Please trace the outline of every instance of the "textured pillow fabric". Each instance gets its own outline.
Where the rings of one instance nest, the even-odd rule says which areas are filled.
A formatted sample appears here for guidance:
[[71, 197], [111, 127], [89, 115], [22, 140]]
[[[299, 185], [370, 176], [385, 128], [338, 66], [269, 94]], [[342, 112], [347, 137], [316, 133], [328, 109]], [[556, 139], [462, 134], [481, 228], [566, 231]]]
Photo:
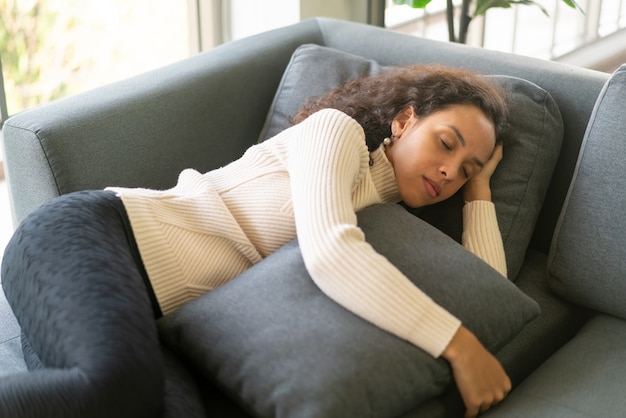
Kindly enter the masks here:
[[626, 178], [624, 174], [626, 170], [626, 111], [624, 105], [626, 94], [626, 65], [622, 65], [608, 80], [598, 98], [588, 124], [577, 165], [561, 216], [556, 228], [549, 259], [550, 286], [562, 297], [578, 304], [626, 319], [626, 217]]
[[[424, 400], [440, 394], [452, 378], [447, 363], [359, 318], [332, 301], [315, 286], [304, 266], [297, 243], [293, 241], [227, 284], [183, 306], [159, 321], [161, 334], [166, 343], [186, 357], [194, 368], [212, 379], [258, 417], [396, 417], [414, 408]], [[359, 213], [359, 222], [369, 242], [407, 275], [414, 283], [460, 319], [493, 351], [505, 344], [531, 319], [539, 313], [539, 306], [484, 262], [468, 252], [446, 235], [406, 211], [399, 205], [390, 204], [371, 207]]]
[[362, 75], [374, 74], [384, 68], [374, 61], [331, 48], [310, 44], [305, 44], [296, 49], [283, 75], [259, 138], [260, 141], [270, 138], [292, 125], [291, 120], [308, 98], [321, 96], [327, 91], [344, 84], [349, 80]]
[[[558, 107], [548, 92], [527, 80], [506, 76], [489, 76], [501, 84], [509, 94], [509, 105], [511, 113], [511, 128], [507, 137], [503, 138], [504, 157], [492, 180], [492, 192], [505, 249], [509, 277], [514, 279], [517, 275], [525, 256], [560, 150], [563, 134], [563, 124]], [[373, 74], [385, 69], [374, 61], [329, 48], [316, 45], [303, 45], [295, 51], [287, 68], [268, 114], [260, 140], [266, 139], [291, 126], [290, 120], [308, 97], [318, 96], [356, 76]], [[459, 241], [462, 231], [462, 202], [460, 194], [438, 205], [411, 211]]]

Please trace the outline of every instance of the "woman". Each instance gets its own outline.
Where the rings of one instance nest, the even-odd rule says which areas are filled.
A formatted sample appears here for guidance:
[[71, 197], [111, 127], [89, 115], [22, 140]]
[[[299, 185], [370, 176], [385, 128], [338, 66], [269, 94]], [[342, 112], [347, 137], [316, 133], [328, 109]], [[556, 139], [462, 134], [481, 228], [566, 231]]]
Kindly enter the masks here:
[[[503, 154], [497, 139], [505, 126], [506, 108], [498, 89], [470, 72], [434, 67], [415, 66], [391, 69], [374, 76], [356, 79], [305, 106], [295, 118], [296, 125], [247, 151], [238, 161], [204, 174], [185, 169], [175, 187], [165, 191], [117, 188], [63, 196], [38, 210], [21, 225], [7, 249], [3, 265], [3, 285], [24, 330], [24, 336], [41, 364], [56, 368], [76, 367], [82, 375], [66, 377], [55, 390], [81, 394], [86, 379], [99, 389], [95, 397], [74, 395], [82, 405], [59, 401], [45, 410], [59, 409], [64, 417], [102, 411], [103, 416], [153, 416], [158, 413], [163, 378], [153, 317], [173, 311], [183, 303], [230, 280], [297, 236], [308, 272], [323, 292], [350, 311], [432, 354], [448, 360], [470, 416], [475, 416], [505, 398], [511, 383], [499, 363], [456, 318], [436, 304], [366, 242], [356, 223], [356, 211], [372, 204], [403, 201], [413, 208], [443, 201], [464, 187], [464, 245], [506, 276], [506, 264], [488, 182]], [[79, 338], [89, 341], [106, 338], [106, 344], [87, 344], [79, 359], [73, 358]], [[44, 336], [52, 328], [61, 335], [51, 344]]]

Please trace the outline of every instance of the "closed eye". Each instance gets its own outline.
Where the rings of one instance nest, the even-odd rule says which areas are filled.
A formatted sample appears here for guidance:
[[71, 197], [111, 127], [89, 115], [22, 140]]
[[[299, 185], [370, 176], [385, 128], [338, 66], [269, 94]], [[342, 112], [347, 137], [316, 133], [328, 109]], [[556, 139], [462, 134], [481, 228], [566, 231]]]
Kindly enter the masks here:
[[[441, 137], [439, 137], [439, 139], [443, 147], [448, 151], [452, 151], [454, 149]], [[470, 174], [468, 169], [464, 166], [462, 166], [461, 169], [463, 173], [464, 178], [467, 180], [470, 178]]]

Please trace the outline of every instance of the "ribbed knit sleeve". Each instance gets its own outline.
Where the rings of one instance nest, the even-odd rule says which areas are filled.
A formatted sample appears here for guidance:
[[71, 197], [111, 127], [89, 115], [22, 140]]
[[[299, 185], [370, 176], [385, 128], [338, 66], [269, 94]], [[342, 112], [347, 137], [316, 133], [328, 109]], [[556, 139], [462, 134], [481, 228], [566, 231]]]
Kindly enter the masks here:
[[501, 234], [498, 226], [495, 208], [495, 205], [489, 201], [476, 200], [466, 203], [463, 209], [463, 233], [462, 238], [463, 246], [486, 262], [505, 277], [507, 277], [507, 268], [504, 249]]
[[440, 355], [458, 329], [460, 321], [436, 303], [412, 283], [384, 257], [379, 254], [365, 241], [363, 232], [358, 227], [352, 200], [352, 192], [368, 168], [369, 157], [362, 129], [358, 123], [340, 111], [328, 109], [318, 112], [302, 123], [298, 134], [290, 139], [288, 168], [291, 180], [294, 213], [298, 238], [305, 264], [314, 281], [325, 294], [348, 310], [395, 335], [416, 345], [435, 357]]

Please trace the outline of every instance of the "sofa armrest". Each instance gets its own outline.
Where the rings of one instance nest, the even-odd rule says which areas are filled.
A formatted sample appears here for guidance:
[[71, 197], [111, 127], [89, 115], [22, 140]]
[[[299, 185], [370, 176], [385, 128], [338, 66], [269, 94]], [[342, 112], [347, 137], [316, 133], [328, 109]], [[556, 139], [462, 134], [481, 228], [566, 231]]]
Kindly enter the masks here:
[[302, 23], [226, 44], [175, 64], [24, 112], [7, 120], [3, 130], [7, 176], [16, 224], [41, 204], [59, 195], [78, 190], [100, 189], [110, 185], [133, 187], [168, 188], [174, 185], [179, 171], [189, 167], [204, 171], [220, 166], [240, 156], [247, 147], [256, 142], [280, 79], [294, 49], [302, 43], [322, 41], [316, 20]]

